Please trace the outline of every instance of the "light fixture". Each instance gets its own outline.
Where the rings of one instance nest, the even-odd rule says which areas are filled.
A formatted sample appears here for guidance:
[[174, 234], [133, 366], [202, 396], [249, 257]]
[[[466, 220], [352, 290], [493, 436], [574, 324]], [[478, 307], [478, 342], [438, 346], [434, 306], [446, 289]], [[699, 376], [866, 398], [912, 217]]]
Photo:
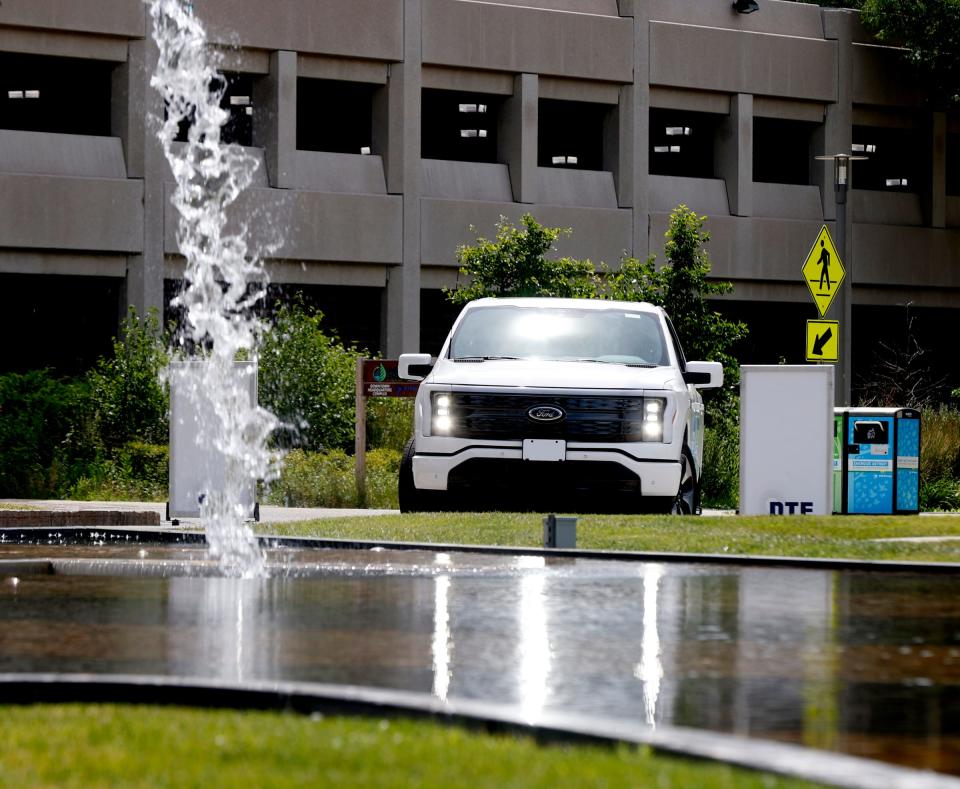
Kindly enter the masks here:
[[441, 434], [448, 433], [452, 428], [454, 423], [452, 411], [452, 398], [449, 394], [443, 393], [434, 393], [432, 397], [432, 428], [431, 432], [434, 434]]
[[363, 155], [370, 155], [371, 153], [371, 147], [369, 146], [362, 146], [360, 149], [360, 154]]
[[876, 153], [876, 144], [857, 144], [855, 143], [851, 145], [851, 152], [870, 153]]
[[662, 398], [644, 398], [644, 415], [642, 429], [642, 440], [647, 441], [663, 441], [663, 426], [665, 406], [665, 400]]
[[461, 138], [487, 138], [487, 129], [461, 129], [460, 134]]
[[24, 93], [24, 98], [29, 99], [39, 99], [40, 95], [40, 90], [26, 90], [22, 93]]
[[756, 0], [735, 0], [732, 7], [737, 13], [744, 14], [749, 14], [759, 10], [759, 6]]
[[8, 99], [24, 99], [24, 92], [21, 90], [8, 90]]
[[242, 95], [234, 95], [230, 96], [230, 106], [245, 106], [250, 105], [250, 97]]
[[463, 103], [458, 105], [460, 113], [487, 113], [487, 105], [483, 104]]
[[908, 179], [904, 178], [894, 178], [892, 179], [885, 179], [885, 185], [888, 187], [908, 186]]
[[691, 127], [676, 126], [674, 127], [666, 127], [666, 136], [689, 136], [691, 133]]
[[567, 155], [565, 156], [553, 156], [551, 159], [552, 164], [556, 165], [563, 164], [578, 164], [578, 157], [571, 155]]

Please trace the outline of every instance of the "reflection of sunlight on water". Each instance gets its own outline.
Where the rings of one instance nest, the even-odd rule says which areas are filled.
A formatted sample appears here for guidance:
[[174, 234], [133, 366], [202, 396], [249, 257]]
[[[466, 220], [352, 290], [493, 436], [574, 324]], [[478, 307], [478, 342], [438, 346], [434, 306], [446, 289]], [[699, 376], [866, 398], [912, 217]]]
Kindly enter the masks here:
[[[172, 578], [170, 582], [169, 600], [171, 622], [191, 625], [195, 633], [188, 660], [193, 665], [179, 665], [178, 670], [182, 673], [210, 674], [224, 680], [243, 681], [263, 672], [269, 676], [275, 669], [272, 644], [259, 641], [256, 624], [257, 610], [264, 590], [261, 582], [235, 578], [208, 579], [204, 582], [187, 578]], [[175, 661], [184, 659], [185, 655], [176, 655]]]
[[438, 576], [434, 579], [435, 589], [434, 628], [432, 647], [432, 652], [434, 677], [433, 692], [441, 701], [446, 701], [451, 675], [450, 668], [452, 645], [449, 623], [448, 597], [450, 584], [450, 576]]
[[641, 659], [634, 669], [634, 676], [643, 683], [644, 713], [646, 723], [652, 726], [656, 724], [656, 709], [663, 672], [660, 656], [660, 641], [658, 629], [658, 595], [660, 582], [664, 574], [664, 566], [657, 564], [646, 565], [643, 577], [643, 629], [641, 645]]
[[[544, 593], [546, 577], [538, 573], [522, 577], [520, 583], [520, 603], [519, 620], [520, 632], [519, 701], [522, 714], [525, 720], [532, 722], [538, 719], [542, 713], [546, 699], [551, 662], [551, 655], [548, 635]], [[538, 559], [540, 568], [544, 563], [542, 557], [520, 557], [524, 559]], [[528, 567], [533, 565], [525, 563]]]

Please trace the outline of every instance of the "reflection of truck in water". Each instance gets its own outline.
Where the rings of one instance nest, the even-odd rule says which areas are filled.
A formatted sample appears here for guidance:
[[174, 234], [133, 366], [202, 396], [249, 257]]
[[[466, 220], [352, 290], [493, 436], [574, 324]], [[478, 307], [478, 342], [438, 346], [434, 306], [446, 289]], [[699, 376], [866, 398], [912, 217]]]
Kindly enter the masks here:
[[400, 356], [399, 375], [412, 380], [423, 379], [416, 399], [414, 435], [405, 449], [400, 471], [400, 508], [405, 511], [467, 506], [494, 510], [516, 500], [559, 502], [568, 494], [578, 495], [587, 510], [608, 508], [698, 513], [703, 451], [703, 401], [697, 389], [722, 385], [722, 366], [717, 362], [686, 361], [674, 329], [662, 308], [643, 303], [547, 298], [480, 299], [467, 305], [458, 317], [436, 361], [421, 353]]

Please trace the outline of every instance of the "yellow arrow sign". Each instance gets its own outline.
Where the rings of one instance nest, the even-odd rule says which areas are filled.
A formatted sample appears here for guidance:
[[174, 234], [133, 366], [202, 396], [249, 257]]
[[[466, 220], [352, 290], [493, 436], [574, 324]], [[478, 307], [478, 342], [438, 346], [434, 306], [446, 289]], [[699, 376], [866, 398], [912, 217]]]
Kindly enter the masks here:
[[838, 362], [839, 356], [839, 321], [827, 320], [808, 320], [806, 336], [806, 360], [813, 362]]
[[845, 271], [827, 227], [823, 226], [802, 267], [802, 274], [816, 304], [820, 317], [824, 316], [832, 303], [845, 277]]

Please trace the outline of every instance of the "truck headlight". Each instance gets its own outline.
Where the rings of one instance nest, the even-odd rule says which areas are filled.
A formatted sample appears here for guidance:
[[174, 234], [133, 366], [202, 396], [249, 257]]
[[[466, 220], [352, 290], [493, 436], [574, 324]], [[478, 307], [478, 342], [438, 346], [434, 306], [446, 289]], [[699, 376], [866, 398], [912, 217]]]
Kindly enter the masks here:
[[433, 393], [431, 400], [431, 412], [432, 416], [431, 425], [431, 432], [436, 435], [449, 434], [453, 426], [452, 399], [451, 395], [446, 393]]
[[644, 398], [644, 404], [642, 430], [642, 437], [644, 442], [659, 442], [663, 440], [663, 425], [665, 406], [666, 402], [664, 398]]

